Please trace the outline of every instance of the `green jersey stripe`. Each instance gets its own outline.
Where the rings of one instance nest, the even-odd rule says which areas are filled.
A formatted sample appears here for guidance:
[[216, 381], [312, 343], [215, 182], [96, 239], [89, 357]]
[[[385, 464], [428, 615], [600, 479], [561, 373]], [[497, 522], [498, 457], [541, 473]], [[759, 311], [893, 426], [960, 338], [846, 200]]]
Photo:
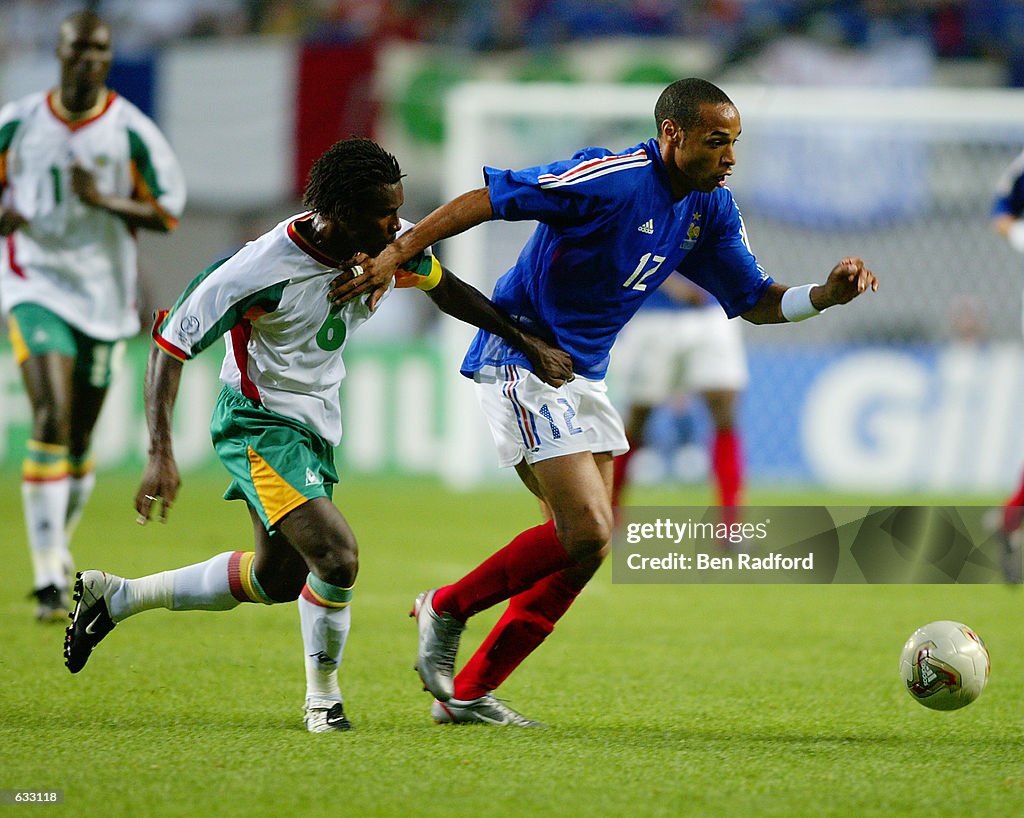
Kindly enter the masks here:
[[135, 131], [128, 129], [127, 133], [130, 147], [130, 158], [138, 170], [140, 175], [154, 199], [159, 199], [164, 193], [159, 184], [157, 174], [150, 155], [150, 151], [140, 135]]
[[14, 137], [16, 131], [21, 124], [21, 120], [13, 120], [0, 127], [0, 153], [4, 153], [9, 149]]
[[193, 356], [215, 342], [233, 327], [241, 323], [249, 310], [255, 307], [265, 312], [273, 312], [280, 303], [287, 282], [282, 282], [256, 292], [234, 304], [230, 310], [203, 335], [197, 343], [193, 345]]

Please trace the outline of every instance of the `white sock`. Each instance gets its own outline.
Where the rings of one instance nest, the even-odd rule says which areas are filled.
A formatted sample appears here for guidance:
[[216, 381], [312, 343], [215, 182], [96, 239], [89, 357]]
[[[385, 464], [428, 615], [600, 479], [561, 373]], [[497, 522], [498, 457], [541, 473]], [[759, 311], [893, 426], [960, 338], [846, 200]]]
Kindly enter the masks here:
[[306, 686], [306, 698], [342, 702], [342, 696], [338, 682], [338, 671], [350, 628], [351, 616], [350, 605], [343, 608], [330, 608], [315, 604], [300, 596], [297, 602], [299, 611], [305, 658]]
[[65, 537], [69, 547], [74, 532], [81, 519], [85, 507], [93, 491], [96, 481], [95, 473], [91, 470], [79, 476], [71, 476], [69, 486], [69, 496], [65, 520]]
[[109, 611], [112, 619], [116, 622], [142, 611], [157, 608], [166, 608], [170, 610], [229, 610], [241, 603], [232, 593], [229, 581], [228, 563], [235, 552], [224, 552], [204, 562], [136, 579], [125, 579], [118, 590], [113, 593], [109, 602]]
[[70, 561], [64, 533], [64, 523], [68, 501], [69, 479], [65, 478], [38, 482], [27, 480], [22, 480], [22, 493], [24, 514], [34, 569], [34, 587], [38, 589], [53, 585], [61, 589], [68, 588], [68, 577], [65, 563]]

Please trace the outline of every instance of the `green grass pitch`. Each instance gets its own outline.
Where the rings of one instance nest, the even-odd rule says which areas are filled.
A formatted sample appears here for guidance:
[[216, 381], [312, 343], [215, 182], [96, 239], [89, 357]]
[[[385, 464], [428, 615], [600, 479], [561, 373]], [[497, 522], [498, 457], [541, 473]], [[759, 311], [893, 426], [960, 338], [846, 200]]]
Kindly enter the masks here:
[[[63, 788], [65, 802], [32, 813], [81, 816], [575, 816], [1024, 815], [1024, 660], [1020, 589], [994, 586], [613, 586], [607, 565], [547, 643], [500, 691], [518, 709], [550, 726], [539, 731], [435, 726], [412, 666], [416, 633], [406, 614], [416, 592], [455, 578], [535, 519], [538, 512], [525, 491], [500, 489], [455, 497], [433, 483], [344, 480], [335, 498], [360, 538], [362, 564], [342, 678], [353, 733], [311, 736], [302, 729], [303, 670], [295, 606], [243, 606], [229, 613], [147, 612], [118, 626], [76, 677], [62, 667], [62, 628], [35, 624], [26, 594], [30, 584], [16, 476], [8, 475], [0, 490], [5, 566], [0, 592], [0, 788]], [[216, 472], [188, 477], [169, 524], [137, 527], [131, 507], [135, 475], [103, 475], [75, 542], [78, 564], [135, 576], [199, 561], [217, 552], [251, 546], [248, 518], [240, 504], [219, 500], [226, 478]], [[979, 701], [952, 714], [928, 711], [902, 691], [896, 668], [903, 640], [918, 626], [935, 619], [965, 620], [987, 640], [993, 659], [993, 677]], [[697, 505], [707, 498], [658, 490], [635, 494], [645, 504]], [[497, 614], [472, 620], [460, 655], [467, 657]], [[787, 498], [793, 504], [840, 504], [841, 498], [805, 495]], [[749, 499], [762, 504], [785, 501], [761, 491]]]

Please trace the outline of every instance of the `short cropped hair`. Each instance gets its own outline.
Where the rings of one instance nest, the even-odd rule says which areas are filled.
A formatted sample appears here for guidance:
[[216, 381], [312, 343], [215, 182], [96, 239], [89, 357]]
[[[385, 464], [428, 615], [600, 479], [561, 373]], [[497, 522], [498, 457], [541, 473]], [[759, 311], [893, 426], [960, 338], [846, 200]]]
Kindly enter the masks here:
[[62, 20], [58, 29], [58, 48], [65, 43], [65, 31], [69, 32], [68, 37], [72, 39], [83, 34], [89, 35], [98, 30], [105, 30], [108, 36], [108, 40], [113, 40], [112, 31], [108, 23], [94, 11], [87, 9], [71, 13]]
[[686, 78], [674, 82], [663, 91], [656, 104], [654, 112], [656, 128], [660, 131], [662, 121], [669, 119], [673, 121], [683, 130], [688, 130], [698, 125], [701, 119], [701, 106], [705, 104], [718, 105], [722, 104], [733, 105], [732, 101], [722, 90], [712, 83], [699, 78]]
[[403, 175], [395, 157], [370, 139], [353, 137], [335, 143], [316, 160], [311, 168], [303, 199], [303, 206], [328, 218], [343, 221], [356, 210], [373, 204], [380, 198], [383, 188], [399, 183]]

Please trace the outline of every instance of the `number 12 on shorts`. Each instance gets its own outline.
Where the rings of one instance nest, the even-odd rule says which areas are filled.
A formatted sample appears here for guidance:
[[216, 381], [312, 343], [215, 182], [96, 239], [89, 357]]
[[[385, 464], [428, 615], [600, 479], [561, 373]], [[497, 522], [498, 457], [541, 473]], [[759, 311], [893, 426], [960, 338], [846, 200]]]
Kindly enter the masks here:
[[[558, 398], [556, 402], [564, 408], [563, 416], [566, 428], [571, 436], [583, 432], [582, 428], [574, 425], [573, 421], [576, 415], [576, 411], [566, 398]], [[546, 403], [540, 407], [539, 413], [550, 423], [552, 439], [557, 440], [561, 438], [561, 431], [556, 424], [548, 404]]]

